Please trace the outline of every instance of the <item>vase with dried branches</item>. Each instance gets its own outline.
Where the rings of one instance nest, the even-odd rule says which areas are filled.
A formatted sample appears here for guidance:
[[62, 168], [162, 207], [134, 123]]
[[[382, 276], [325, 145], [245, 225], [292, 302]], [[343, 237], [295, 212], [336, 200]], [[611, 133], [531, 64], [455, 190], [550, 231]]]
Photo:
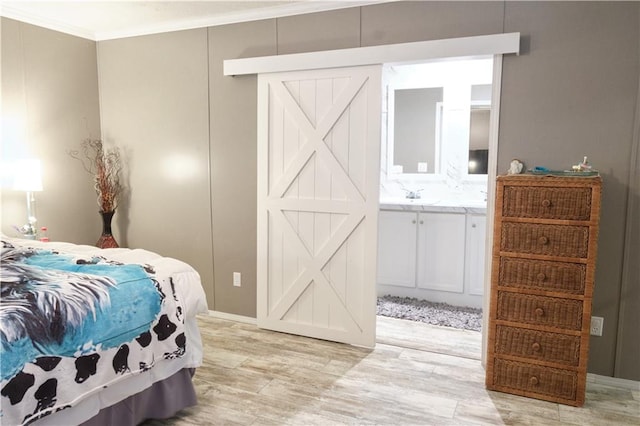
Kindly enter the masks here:
[[123, 190], [120, 178], [122, 167], [122, 159], [118, 147], [105, 148], [101, 140], [91, 139], [85, 139], [82, 143], [80, 149], [67, 152], [71, 157], [80, 161], [86, 171], [94, 177], [94, 187], [96, 191], [99, 210], [103, 223], [103, 231], [96, 245], [101, 248], [112, 248], [119, 246], [112, 234], [111, 223], [120, 196]]

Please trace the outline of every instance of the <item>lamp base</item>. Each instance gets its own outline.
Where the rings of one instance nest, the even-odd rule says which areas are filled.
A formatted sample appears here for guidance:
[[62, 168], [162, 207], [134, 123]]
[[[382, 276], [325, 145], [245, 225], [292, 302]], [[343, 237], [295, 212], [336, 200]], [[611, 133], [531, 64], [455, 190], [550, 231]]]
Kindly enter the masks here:
[[37, 238], [37, 232], [35, 228], [32, 224], [26, 224], [19, 228], [19, 230], [22, 238], [32, 240], [36, 240]]

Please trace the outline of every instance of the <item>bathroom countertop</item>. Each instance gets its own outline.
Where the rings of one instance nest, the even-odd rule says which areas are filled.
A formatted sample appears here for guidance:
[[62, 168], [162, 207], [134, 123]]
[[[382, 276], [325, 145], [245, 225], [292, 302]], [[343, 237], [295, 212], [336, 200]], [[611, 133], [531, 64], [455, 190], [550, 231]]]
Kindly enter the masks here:
[[424, 212], [459, 213], [482, 214], [486, 214], [486, 202], [474, 201], [442, 200], [393, 198], [395, 199], [380, 199], [380, 210], [411, 211]]

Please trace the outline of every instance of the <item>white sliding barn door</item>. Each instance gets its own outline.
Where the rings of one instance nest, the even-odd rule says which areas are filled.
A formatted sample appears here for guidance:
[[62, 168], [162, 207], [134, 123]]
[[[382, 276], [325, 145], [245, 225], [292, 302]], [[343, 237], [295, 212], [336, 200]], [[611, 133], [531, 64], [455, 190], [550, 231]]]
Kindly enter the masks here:
[[258, 152], [257, 319], [259, 327], [317, 338], [371, 347], [375, 345], [377, 220], [380, 164], [381, 66], [314, 70], [284, 73], [262, 74], [258, 76]]

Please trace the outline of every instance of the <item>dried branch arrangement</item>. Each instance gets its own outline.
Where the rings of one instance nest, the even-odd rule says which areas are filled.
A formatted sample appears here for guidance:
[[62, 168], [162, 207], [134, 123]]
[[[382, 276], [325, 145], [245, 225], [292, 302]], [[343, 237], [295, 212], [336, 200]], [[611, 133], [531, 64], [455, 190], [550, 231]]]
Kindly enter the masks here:
[[120, 181], [120, 173], [122, 169], [122, 161], [119, 149], [116, 147], [105, 149], [101, 140], [86, 139], [82, 142], [80, 150], [68, 151], [69, 156], [80, 161], [87, 172], [94, 176], [95, 188], [97, 195], [97, 202], [101, 212], [110, 212], [115, 210], [117, 206], [119, 197], [123, 191], [123, 187]]

